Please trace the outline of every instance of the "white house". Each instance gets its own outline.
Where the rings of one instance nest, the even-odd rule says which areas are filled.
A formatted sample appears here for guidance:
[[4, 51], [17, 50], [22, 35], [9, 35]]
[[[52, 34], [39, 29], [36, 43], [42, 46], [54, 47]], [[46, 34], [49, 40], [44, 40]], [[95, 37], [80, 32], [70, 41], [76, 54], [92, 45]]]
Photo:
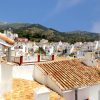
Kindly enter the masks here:
[[36, 81], [45, 85], [58, 93], [64, 97], [64, 100], [100, 100], [100, 69], [87, 66], [86, 66], [79, 61], [80, 60], [74, 59], [72, 60], [64, 60], [51, 62], [39, 63], [35, 65], [34, 72], [33, 76]]
[[96, 67], [98, 67], [99, 66], [98, 61], [100, 57], [100, 55], [99, 51], [94, 51], [96, 52], [85, 52], [83, 57], [82, 60], [83, 63], [89, 66]]
[[[6, 62], [1, 62], [1, 59], [0, 62], [0, 96], [4, 94], [6, 92], [12, 89], [12, 72], [13, 66], [12, 68], [13, 64], [12, 63]], [[11, 59], [9, 58], [10, 56], [10, 49], [9, 49], [11, 45], [11, 43], [10, 45], [10, 40], [7, 36], [3, 35], [0, 33], [0, 37], [2, 40], [0, 43], [0, 45], [3, 45], [0, 47], [6, 46], [8, 49], [8, 53], [7, 57], [8, 59], [7, 60]], [[8, 43], [4, 41], [8, 41], [9, 43]], [[3, 55], [0, 56], [1, 58], [2, 56]]]

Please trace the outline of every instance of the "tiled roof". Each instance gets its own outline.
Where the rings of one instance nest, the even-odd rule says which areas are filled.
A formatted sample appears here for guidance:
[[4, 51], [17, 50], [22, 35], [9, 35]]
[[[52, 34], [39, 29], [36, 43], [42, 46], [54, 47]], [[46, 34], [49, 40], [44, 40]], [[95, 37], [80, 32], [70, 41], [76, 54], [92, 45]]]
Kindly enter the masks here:
[[75, 88], [79, 88], [92, 85], [100, 83], [100, 70], [96, 68], [87, 66], [83, 64], [78, 60], [76, 59], [71, 59], [73, 60], [69, 60], [53, 61], [45, 63], [39, 63], [41, 64], [37, 63], [36, 65], [39, 69], [40, 66], [45, 72], [46, 73], [50, 76], [51, 79], [52, 77], [53, 82], [54, 80], [56, 84], [63, 90], [67, 90]]
[[[13, 82], [13, 90], [11, 92], [7, 93], [5, 93], [4, 98], [4, 100], [34, 100], [34, 90], [35, 88], [43, 86], [43, 85], [40, 84], [34, 81], [27, 80], [21, 79], [14, 79]], [[48, 96], [50, 96], [50, 100], [59, 100], [57, 99], [61, 100], [64, 100], [62, 97], [55, 92], [54, 93], [51, 89], [50, 91], [50, 95]], [[1, 100], [1, 97], [0, 99]]]

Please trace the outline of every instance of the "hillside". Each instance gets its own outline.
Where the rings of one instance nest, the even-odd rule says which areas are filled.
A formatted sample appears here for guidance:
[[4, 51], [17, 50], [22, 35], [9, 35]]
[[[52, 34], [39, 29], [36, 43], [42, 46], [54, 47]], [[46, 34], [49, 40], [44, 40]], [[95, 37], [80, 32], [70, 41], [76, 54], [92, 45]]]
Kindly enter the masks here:
[[2, 30], [10, 28], [15, 29], [17, 29], [30, 26], [32, 24], [28, 23], [10, 23], [4, 22], [0, 22], [0, 29]]
[[60, 32], [54, 29], [50, 28], [48, 28], [39, 24], [22, 23], [21, 23], [0, 23], [0, 29], [1, 31], [5, 29], [12, 28], [14, 32], [19, 34], [19, 37], [25, 37], [32, 41], [40, 41], [38, 40], [45, 38], [43, 39], [48, 39], [50, 41], [54, 41], [54, 42], [62, 40], [60, 41], [64, 41], [67, 42], [72, 43], [80, 41], [84, 42], [89, 41], [91, 41], [100, 40], [100, 36], [99, 33], [93, 33], [84, 31], [80, 31], [64, 32]]

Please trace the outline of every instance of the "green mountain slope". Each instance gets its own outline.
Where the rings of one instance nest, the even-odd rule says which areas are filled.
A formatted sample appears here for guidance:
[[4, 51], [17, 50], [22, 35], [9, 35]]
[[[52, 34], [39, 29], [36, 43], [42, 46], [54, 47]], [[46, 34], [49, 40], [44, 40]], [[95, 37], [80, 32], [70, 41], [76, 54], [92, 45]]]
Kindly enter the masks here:
[[48, 28], [39, 24], [22, 23], [0, 23], [0, 30], [9, 29], [7, 28], [12, 28], [14, 32], [19, 34], [19, 37], [25, 37], [32, 41], [40, 41], [40, 39], [48, 39], [50, 41], [54, 41], [54, 42], [62, 40], [60, 41], [70, 42], [68, 43], [80, 42], [78, 41], [84, 42], [91, 41], [100, 40], [100, 34], [98, 33], [93, 33], [84, 31], [80, 31], [64, 32], [60, 32], [54, 29], [50, 28]]

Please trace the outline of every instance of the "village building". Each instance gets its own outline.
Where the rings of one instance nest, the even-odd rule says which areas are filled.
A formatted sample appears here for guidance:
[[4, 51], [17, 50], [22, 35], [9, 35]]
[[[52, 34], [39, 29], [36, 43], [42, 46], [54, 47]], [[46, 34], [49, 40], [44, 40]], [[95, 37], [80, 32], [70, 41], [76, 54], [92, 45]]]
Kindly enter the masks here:
[[[78, 60], [76, 59], [72, 60], [68, 60], [54, 61], [42, 63], [38, 63], [35, 65], [34, 72], [33, 76], [34, 80], [39, 81], [37, 82], [41, 83], [55, 91], [64, 97], [64, 100], [99, 100], [100, 82], [100, 69], [88, 66], [85, 65]], [[42, 77], [39, 77], [40, 76]]]

